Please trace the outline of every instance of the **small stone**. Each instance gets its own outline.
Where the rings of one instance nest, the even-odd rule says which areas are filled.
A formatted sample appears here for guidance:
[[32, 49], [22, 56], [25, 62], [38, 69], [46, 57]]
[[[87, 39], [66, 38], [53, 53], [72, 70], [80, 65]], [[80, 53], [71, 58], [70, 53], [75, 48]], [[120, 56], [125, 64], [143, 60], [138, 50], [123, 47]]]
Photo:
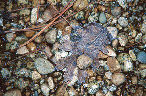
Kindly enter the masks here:
[[45, 96], [49, 96], [49, 93], [50, 89], [47, 84], [42, 84], [41, 86], [41, 90]]
[[3, 96], [22, 96], [21, 91], [17, 89], [12, 89], [14, 90], [10, 90], [6, 92]]
[[120, 33], [118, 37], [120, 45], [122, 46], [126, 46], [127, 42], [128, 42], [128, 38], [125, 34], [121, 33]]
[[103, 13], [100, 13], [99, 18], [99, 22], [102, 23], [106, 23], [107, 20], [106, 17], [105, 13], [101, 12]]
[[88, 0], [81, 0], [83, 1], [78, 0], [74, 3], [73, 7], [74, 9], [79, 10], [80, 10], [88, 6]]
[[135, 76], [131, 78], [132, 84], [137, 84], [138, 80], [139, 79]]
[[26, 33], [25, 31], [25, 36], [27, 37], [31, 37], [36, 33], [33, 31], [27, 31]]
[[48, 46], [46, 47], [45, 48], [45, 52], [48, 57], [51, 57], [53, 55], [49, 46]]
[[113, 57], [108, 57], [107, 60], [107, 65], [108, 65], [111, 72], [113, 72], [119, 70], [120, 70], [120, 65], [117, 59]]
[[43, 38], [44, 37], [40, 36], [38, 37], [34, 40], [36, 43], [41, 43]]
[[28, 4], [28, 0], [18, 0], [17, 4], [18, 2], [18, 5], [23, 4], [23, 5]]
[[146, 34], [142, 36], [142, 41], [145, 45], [146, 44]]
[[122, 84], [125, 80], [125, 75], [122, 73], [114, 73], [112, 76], [112, 82], [116, 85], [118, 85]]
[[114, 7], [113, 11], [112, 9], [111, 12], [114, 16], [117, 16], [121, 14], [121, 7]]
[[31, 51], [35, 51], [36, 50], [36, 46], [33, 42], [29, 42], [31, 43], [27, 44], [28, 49]]
[[55, 70], [53, 65], [47, 60], [43, 58], [38, 58], [34, 61], [36, 62], [34, 63], [36, 68], [40, 74], [46, 74], [51, 73]]
[[126, 0], [117, 0], [117, 1], [121, 7], [122, 6], [124, 8], [126, 8], [127, 7]]
[[11, 76], [11, 75], [10, 71], [6, 68], [2, 68], [1, 73], [3, 78], [7, 78]]
[[98, 58], [99, 58], [103, 59], [109, 57], [107, 55], [100, 51], [99, 50]]
[[116, 90], [118, 88], [113, 84], [110, 86], [108, 86], [109, 91], [112, 92]]
[[41, 76], [37, 71], [33, 71], [32, 74], [32, 80], [37, 80], [41, 78]]
[[77, 90], [75, 90], [71, 85], [71, 87], [68, 93], [69, 93], [69, 96], [78, 96], [78, 94]]
[[21, 68], [16, 74], [17, 76], [21, 76], [28, 77], [30, 76], [30, 71], [25, 68]]
[[17, 36], [15, 40], [16, 41], [21, 44], [22, 44], [28, 40], [28, 38], [24, 35], [20, 36]]
[[108, 79], [112, 79], [112, 74], [109, 70], [108, 72], [105, 72], [105, 77]]
[[16, 34], [12, 33], [7, 33], [6, 36], [6, 40], [7, 38], [8, 42], [12, 42], [12, 39], [13, 41], [16, 36]]
[[29, 84], [29, 81], [26, 81], [22, 78], [21, 78], [16, 82], [15, 82], [17, 86], [21, 89], [22, 89], [26, 88]]
[[54, 89], [55, 85], [52, 77], [49, 77], [47, 81], [48, 81], [48, 84], [50, 89]]
[[52, 4], [52, 5], [56, 5], [57, 1], [58, 0], [48, 0], [46, 1]]
[[24, 47], [21, 47], [17, 50], [17, 54], [24, 54], [29, 53], [29, 52], [26, 46], [22, 46]]
[[117, 37], [118, 31], [116, 27], [107, 27], [107, 29], [114, 39]]
[[118, 23], [123, 27], [127, 27], [128, 25], [128, 21], [125, 17], [121, 17], [118, 19]]
[[99, 89], [99, 84], [90, 84], [90, 87], [88, 89], [88, 93], [91, 94], [95, 94]]
[[84, 55], [80, 55], [77, 60], [77, 66], [81, 69], [85, 69], [89, 66], [90, 66], [92, 62], [93, 62], [91, 58], [83, 54]]
[[145, 33], [146, 35], [146, 21], [142, 24], [141, 31], [144, 35]]
[[129, 60], [125, 60], [124, 63], [124, 69], [123, 67], [124, 71], [132, 71], [133, 69], [133, 65], [131, 61]]
[[101, 90], [96, 92], [96, 96], [104, 96], [103, 92]]
[[138, 42], [140, 42], [142, 38], [142, 33], [138, 33], [136, 37], [135, 36], [135, 41]]
[[84, 18], [84, 13], [85, 12], [81, 11], [76, 14], [75, 15], [75, 19], [78, 20], [83, 20]]
[[133, 61], [136, 61], [136, 56], [134, 52], [134, 50], [129, 50], [129, 54]]
[[31, 12], [31, 22], [32, 24], [36, 23], [37, 19], [38, 8], [33, 8]]
[[113, 96], [113, 94], [109, 91], [108, 91], [105, 96]]
[[118, 43], [118, 39], [114, 39], [112, 42], [112, 45], [115, 49], [117, 47]]
[[137, 60], [142, 63], [146, 64], [146, 52], [142, 51], [140, 52], [138, 52], [137, 56]]
[[107, 47], [108, 52], [107, 55], [109, 56], [116, 57], [116, 54], [112, 47], [108, 46]]
[[45, 37], [47, 42], [52, 44], [55, 43], [56, 39], [57, 31], [58, 30], [54, 29], [50, 31], [45, 35]]

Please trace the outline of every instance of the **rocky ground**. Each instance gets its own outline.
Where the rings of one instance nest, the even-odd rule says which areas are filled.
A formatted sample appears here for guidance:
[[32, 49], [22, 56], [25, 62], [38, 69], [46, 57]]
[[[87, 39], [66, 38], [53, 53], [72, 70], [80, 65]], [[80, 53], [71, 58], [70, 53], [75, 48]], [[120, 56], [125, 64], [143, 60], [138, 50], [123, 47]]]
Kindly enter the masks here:
[[[145, 7], [146, 5], [145, 0], [75, 0], [70, 2], [72, 3], [74, 2], [73, 6], [66, 11], [57, 21], [62, 20], [62, 21], [49, 27], [38, 37], [33, 41], [26, 45], [27, 46], [19, 47], [19, 46], [27, 41], [53, 20], [54, 16], [58, 15], [68, 3], [71, 0], [1, 0], [0, 3], [0, 96], [91, 96], [144, 96], [146, 93], [146, 85], [145, 81], [146, 71], [146, 18]], [[112, 40], [109, 45], [104, 46], [102, 50], [101, 46], [96, 60], [85, 55], [76, 56], [77, 60], [76, 61], [77, 66], [68, 64], [75, 61], [71, 58], [70, 62], [65, 65], [61, 70], [57, 70], [55, 61], [56, 62], [61, 59], [68, 60], [64, 59], [72, 55], [70, 48], [68, 47], [65, 49], [63, 48], [59, 49], [59, 45], [63, 42], [66, 42], [64, 46], [68, 46], [70, 40], [70, 33], [72, 33], [76, 27], [81, 27], [83, 28], [93, 21], [100, 24], [105, 28], [107, 28], [108, 32], [112, 35]], [[94, 63], [97, 59], [99, 64], [97, 69], [93, 70], [94, 65], [91, 68], [91, 63]], [[79, 82], [80, 78], [78, 77], [85, 77], [83, 82]], [[83, 69], [86, 74], [88, 76], [83, 76], [84, 74], [80, 74]], [[71, 79], [71, 81], [65, 83], [65, 80]], [[77, 13], [72, 16], [68, 14]], [[107, 50], [108, 52], [103, 52], [103, 50]], [[101, 38], [102, 42], [104, 39]], [[69, 16], [69, 18], [65, 17]]]

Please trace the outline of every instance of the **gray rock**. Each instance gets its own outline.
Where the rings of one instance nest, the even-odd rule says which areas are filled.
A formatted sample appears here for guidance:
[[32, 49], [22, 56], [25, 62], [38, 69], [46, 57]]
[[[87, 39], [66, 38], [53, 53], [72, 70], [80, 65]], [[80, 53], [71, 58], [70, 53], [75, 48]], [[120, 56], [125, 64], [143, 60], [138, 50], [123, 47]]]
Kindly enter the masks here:
[[29, 81], [26, 81], [22, 78], [19, 79], [19, 80], [15, 82], [18, 87], [18, 88], [22, 89], [26, 88], [29, 84]]
[[105, 13], [101, 12], [103, 13], [100, 13], [99, 18], [99, 22], [102, 23], [106, 23], [107, 20], [106, 17]]
[[25, 9], [21, 10], [19, 14], [22, 15], [26, 16], [30, 15], [30, 10], [28, 9]]
[[10, 42], [12, 43], [7, 43], [6, 46], [6, 50], [12, 49], [11, 50], [18, 48], [16, 47], [18, 47], [18, 43], [15, 41]]
[[31, 12], [31, 22], [32, 24], [36, 23], [37, 19], [37, 14], [38, 8], [33, 8]]
[[14, 39], [14, 36], [15, 38], [14, 33], [8, 33], [7, 32], [6, 37], [9, 43], [10, 42]]
[[41, 90], [45, 96], [49, 96], [49, 93], [50, 89], [47, 84], [42, 84], [41, 86]]
[[75, 18], [78, 20], [83, 20], [84, 18], [84, 13], [85, 12], [81, 11], [79, 12], [75, 15]]
[[125, 34], [121, 33], [120, 33], [118, 37], [120, 45], [122, 46], [126, 46], [127, 42], [128, 42], [128, 38]]
[[117, 0], [117, 1], [121, 7], [122, 6], [124, 8], [128, 7], [127, 6], [126, 0]]
[[52, 29], [54, 30], [49, 31], [45, 36], [47, 42], [52, 44], [55, 43], [56, 39], [57, 33], [56, 29]]
[[47, 60], [43, 58], [38, 58], [34, 61], [36, 62], [34, 63], [36, 68], [40, 74], [46, 74], [51, 73], [55, 70], [53, 65]]
[[41, 78], [41, 76], [37, 71], [33, 71], [31, 76], [32, 78], [32, 80], [37, 80]]
[[141, 32], [145, 34], [146, 34], [146, 21], [144, 21], [143, 25], [142, 23]]
[[24, 47], [21, 47], [17, 50], [17, 54], [24, 54], [29, 53], [29, 52], [26, 46], [22, 46]]
[[118, 23], [123, 27], [127, 27], [128, 25], [128, 21], [125, 17], [121, 17], [118, 19]]
[[6, 68], [2, 68], [1, 73], [3, 78], [7, 78], [11, 76], [11, 75], [10, 71]]
[[117, 16], [121, 14], [121, 7], [115, 7], [112, 11], [111, 9], [111, 13], [115, 16]]
[[21, 76], [28, 77], [30, 76], [30, 71], [25, 68], [23, 68], [19, 70], [16, 74], [17, 76]]
[[4, 96], [22, 96], [21, 93], [21, 91], [17, 89], [12, 89], [14, 90], [10, 90], [5, 93]]
[[99, 89], [99, 84], [94, 84], [90, 85], [90, 87], [88, 89], [88, 93], [91, 94], [95, 94]]
[[114, 39], [117, 37], [118, 31], [116, 27], [107, 27], [107, 29]]
[[112, 82], [116, 85], [118, 85], [122, 84], [125, 80], [125, 75], [122, 73], [114, 73], [112, 76]]
[[137, 56], [137, 60], [142, 63], [146, 64], [146, 52], [142, 51], [140, 52], [138, 52]]
[[3, 26], [3, 20], [4, 19], [0, 18], [0, 26]]

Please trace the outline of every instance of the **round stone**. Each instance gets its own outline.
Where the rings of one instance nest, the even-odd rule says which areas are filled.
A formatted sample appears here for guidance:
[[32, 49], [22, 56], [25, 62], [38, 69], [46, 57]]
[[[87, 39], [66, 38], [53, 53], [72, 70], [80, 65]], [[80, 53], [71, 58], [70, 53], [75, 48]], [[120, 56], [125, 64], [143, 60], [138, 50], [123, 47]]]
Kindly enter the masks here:
[[128, 25], [128, 21], [125, 17], [121, 17], [118, 19], [118, 23], [123, 27], [127, 27]]
[[54, 30], [49, 31], [46, 35], [45, 37], [47, 42], [52, 44], [55, 43], [56, 39], [57, 32], [56, 29], [52, 29]]
[[122, 84], [125, 80], [125, 75], [122, 73], [114, 73], [112, 76], [112, 82], [116, 85], [118, 85]]
[[99, 19], [100, 23], [106, 23], [107, 20], [106, 17], [105, 13], [101, 12], [103, 13], [100, 13]]
[[39, 73], [42, 74], [46, 74], [51, 73], [55, 70], [53, 65], [47, 60], [43, 58], [37, 58], [35, 61], [35, 66]]
[[80, 69], [84, 69], [91, 65], [92, 61], [92, 59], [87, 56], [83, 54], [84, 55], [80, 55], [77, 60], [77, 65]]

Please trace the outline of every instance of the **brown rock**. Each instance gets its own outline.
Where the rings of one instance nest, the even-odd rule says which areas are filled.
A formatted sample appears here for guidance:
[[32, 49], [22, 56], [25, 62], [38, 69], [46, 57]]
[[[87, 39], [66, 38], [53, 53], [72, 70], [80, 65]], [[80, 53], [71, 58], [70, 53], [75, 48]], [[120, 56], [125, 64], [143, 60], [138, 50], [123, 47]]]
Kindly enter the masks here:
[[119, 70], [120, 70], [120, 65], [118, 61], [115, 57], [108, 57], [107, 60], [107, 65], [108, 65], [111, 72], [113, 72]]
[[27, 37], [31, 37], [36, 33], [33, 31], [27, 31], [26, 33], [25, 31], [25, 36]]
[[118, 85], [122, 84], [125, 80], [125, 75], [122, 73], [114, 73], [112, 76], [112, 82], [116, 85]]
[[99, 50], [98, 58], [99, 58], [103, 59], [109, 57], [107, 55], [100, 51]]
[[80, 69], [84, 69], [91, 65], [92, 61], [93, 63], [92, 59], [87, 56], [83, 54], [84, 55], [80, 55], [77, 60], [77, 65]]
[[28, 50], [35, 51], [36, 49], [36, 45], [32, 42], [30, 43], [26, 46], [30, 49]]
[[80, 10], [88, 6], [88, 0], [78, 0], [74, 3], [73, 8], [79, 10]]

